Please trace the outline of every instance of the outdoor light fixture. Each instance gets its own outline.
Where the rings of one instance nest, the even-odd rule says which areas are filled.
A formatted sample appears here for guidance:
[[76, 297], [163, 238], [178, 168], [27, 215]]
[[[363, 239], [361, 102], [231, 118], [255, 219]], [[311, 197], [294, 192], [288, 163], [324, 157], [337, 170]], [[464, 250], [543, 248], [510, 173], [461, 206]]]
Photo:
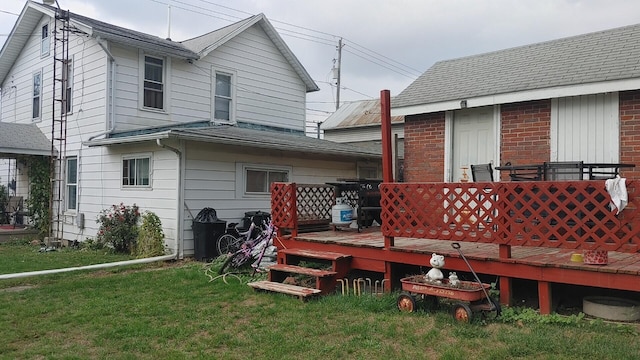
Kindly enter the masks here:
[[465, 108], [467, 108], [467, 100], [461, 100], [460, 103], [460, 107], [464, 109]]

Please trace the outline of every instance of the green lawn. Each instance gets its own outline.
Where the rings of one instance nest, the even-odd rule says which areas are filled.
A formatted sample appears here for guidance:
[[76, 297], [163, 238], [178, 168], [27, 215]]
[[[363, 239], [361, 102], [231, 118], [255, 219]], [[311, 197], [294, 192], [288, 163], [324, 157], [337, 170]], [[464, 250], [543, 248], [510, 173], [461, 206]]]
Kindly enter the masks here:
[[[433, 313], [400, 313], [395, 309], [395, 295], [379, 297], [368, 295], [362, 297], [334, 295], [304, 303], [293, 297], [255, 292], [245, 284], [231, 278], [210, 281], [201, 263], [183, 261], [95, 271], [87, 271], [0, 281], [0, 359], [32, 358], [53, 359], [176, 359], [192, 358], [215, 359], [560, 359], [637, 359], [640, 352], [637, 329], [633, 326], [554, 317], [526, 316], [506, 322], [458, 324], [444, 310]], [[118, 261], [123, 259], [102, 253], [75, 251], [39, 253], [31, 247], [0, 245], [0, 273], [56, 267], [60, 264], [75, 266], [92, 263], [97, 260]], [[21, 257], [10, 255], [23, 252]]]

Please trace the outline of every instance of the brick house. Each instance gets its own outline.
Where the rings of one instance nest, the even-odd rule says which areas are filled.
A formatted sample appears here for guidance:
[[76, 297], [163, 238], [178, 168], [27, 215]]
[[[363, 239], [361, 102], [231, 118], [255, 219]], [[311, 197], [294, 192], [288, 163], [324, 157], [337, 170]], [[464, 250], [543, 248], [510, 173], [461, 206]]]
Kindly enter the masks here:
[[[392, 116], [405, 116], [405, 180], [410, 182], [425, 181], [460, 181], [463, 168], [475, 163], [492, 163], [494, 167], [509, 162], [514, 165], [559, 161], [580, 161], [596, 163], [640, 163], [640, 73], [639, 58], [640, 24], [456, 59], [438, 62], [392, 100]], [[640, 176], [640, 167], [621, 172], [626, 177]]]

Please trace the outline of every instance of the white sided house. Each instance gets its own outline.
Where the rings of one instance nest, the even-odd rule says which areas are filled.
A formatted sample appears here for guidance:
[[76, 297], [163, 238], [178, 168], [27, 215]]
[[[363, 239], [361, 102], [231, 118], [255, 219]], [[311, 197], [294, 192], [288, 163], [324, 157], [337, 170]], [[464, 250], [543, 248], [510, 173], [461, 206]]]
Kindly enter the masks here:
[[[43, 146], [42, 139], [52, 145], [62, 167], [61, 192], [53, 196], [63, 205], [60, 214], [64, 241], [82, 241], [97, 234], [98, 225], [95, 221], [100, 211], [114, 204], [138, 205], [141, 211], [154, 211], [162, 221], [167, 247], [180, 257], [194, 255], [192, 220], [201, 209], [212, 206], [220, 219], [237, 222], [248, 211], [270, 211], [270, 182], [317, 183], [358, 176], [358, 166], [380, 162], [380, 152], [304, 136], [306, 93], [319, 90], [316, 84], [264, 15], [260, 14], [192, 39], [176, 42], [112, 25], [28, 0], [0, 54], [1, 117], [0, 126], [0, 158], [10, 159], [18, 183], [17, 194], [29, 198], [29, 175], [26, 170], [30, 156], [50, 156], [52, 147]], [[15, 138], [36, 131], [41, 140], [33, 143], [7, 139], [9, 126]], [[53, 64], [61, 57], [65, 65], [61, 82]], [[68, 55], [60, 50], [63, 42], [58, 39], [65, 30], [68, 35]], [[59, 127], [65, 129], [65, 136], [57, 136]]]

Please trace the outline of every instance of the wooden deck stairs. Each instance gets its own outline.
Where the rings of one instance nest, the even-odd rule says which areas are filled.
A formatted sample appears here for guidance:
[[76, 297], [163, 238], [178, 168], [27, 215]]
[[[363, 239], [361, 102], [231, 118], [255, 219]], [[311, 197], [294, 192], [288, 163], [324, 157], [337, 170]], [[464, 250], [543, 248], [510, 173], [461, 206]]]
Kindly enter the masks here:
[[[332, 252], [295, 249], [280, 249], [277, 255], [277, 264], [270, 266], [268, 280], [249, 283], [255, 290], [261, 290], [282, 293], [297, 296], [302, 300], [318, 295], [325, 295], [334, 292], [338, 279], [346, 277], [350, 269], [351, 255]], [[301, 286], [292, 281], [297, 276], [301, 276], [315, 279], [315, 287]], [[317, 268], [308, 265], [320, 265], [327, 270]]]

